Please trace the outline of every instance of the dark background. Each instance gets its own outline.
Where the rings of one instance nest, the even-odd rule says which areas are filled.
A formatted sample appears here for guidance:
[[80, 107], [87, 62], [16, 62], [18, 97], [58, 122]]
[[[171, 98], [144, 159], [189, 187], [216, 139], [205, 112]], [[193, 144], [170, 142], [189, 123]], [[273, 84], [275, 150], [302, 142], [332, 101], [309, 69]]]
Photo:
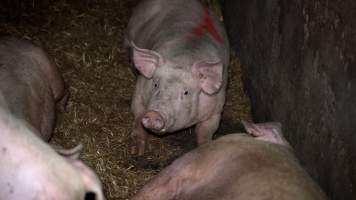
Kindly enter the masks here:
[[246, 91], [250, 95], [253, 119], [258, 122], [269, 121], [278, 121], [282, 122], [285, 135], [295, 149], [302, 162], [314, 179], [318, 181], [331, 199], [339, 200], [344, 199], [356, 199], [356, 65], [356, 1], [350, 0], [337, 0], [333, 1], [315, 0], [308, 1], [298, 0], [224, 0], [222, 6], [225, 20], [231, 43], [241, 61], [243, 81]]

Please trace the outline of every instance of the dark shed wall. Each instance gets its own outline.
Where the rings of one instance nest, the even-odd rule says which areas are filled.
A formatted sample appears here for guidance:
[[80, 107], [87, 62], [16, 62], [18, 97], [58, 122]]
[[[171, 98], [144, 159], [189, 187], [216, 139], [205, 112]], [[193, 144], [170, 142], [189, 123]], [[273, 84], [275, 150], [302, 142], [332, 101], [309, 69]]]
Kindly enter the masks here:
[[237, 51], [243, 66], [243, 80], [247, 91], [251, 99], [253, 115], [256, 122], [275, 120], [283, 122], [284, 133], [296, 150], [299, 157], [307, 169], [320, 184], [332, 199], [356, 199], [356, 53], [356, 0], [337, 0], [333, 1], [317, 0], [308, 1], [298, 0], [223, 0], [223, 6], [224, 18], [230, 38], [231, 46]]

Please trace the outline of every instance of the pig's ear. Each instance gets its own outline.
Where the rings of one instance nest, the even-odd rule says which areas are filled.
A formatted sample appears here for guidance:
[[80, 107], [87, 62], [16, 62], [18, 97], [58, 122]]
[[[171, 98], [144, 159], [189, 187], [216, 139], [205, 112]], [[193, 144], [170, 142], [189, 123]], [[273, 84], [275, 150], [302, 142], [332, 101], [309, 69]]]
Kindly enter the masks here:
[[52, 148], [59, 154], [69, 159], [75, 160], [78, 159], [83, 148], [83, 146], [82, 144], [78, 144], [78, 145], [70, 149], [64, 149], [63, 147], [56, 145], [52, 145]]
[[202, 61], [194, 64], [193, 63], [193, 68], [192, 70], [193, 76], [198, 78], [200, 83], [200, 86], [204, 92], [210, 95], [214, 94], [214, 93], [218, 92], [222, 85], [223, 81], [223, 65], [221, 61], [215, 62], [208, 62]]
[[137, 47], [132, 41], [131, 44], [133, 51], [133, 61], [136, 68], [141, 74], [147, 78], [151, 79], [157, 67], [163, 63], [163, 60], [160, 54], [152, 50], [144, 49]]
[[257, 123], [259, 124], [250, 123], [245, 121], [241, 121], [247, 133], [255, 137], [259, 140], [265, 141], [290, 147], [289, 143], [287, 142], [283, 136], [281, 123], [277, 122]]

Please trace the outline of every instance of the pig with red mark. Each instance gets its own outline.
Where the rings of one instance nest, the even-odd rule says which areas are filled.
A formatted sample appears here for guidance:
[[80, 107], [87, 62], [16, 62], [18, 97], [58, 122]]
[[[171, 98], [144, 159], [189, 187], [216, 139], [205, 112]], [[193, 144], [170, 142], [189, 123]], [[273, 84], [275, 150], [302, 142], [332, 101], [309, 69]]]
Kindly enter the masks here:
[[244, 122], [244, 125], [248, 134], [232, 134], [224, 136], [212, 142], [200, 146], [196, 149], [182, 156], [162, 171], [140, 190], [131, 200], [196, 200], [200, 199], [209, 200], [231, 200], [235, 199], [250, 200], [321, 200], [327, 199], [326, 195], [301, 166], [294, 154], [293, 150], [286, 140], [282, 137], [281, 125], [278, 123], [269, 123], [255, 124]]
[[30, 42], [9, 36], [2, 36], [0, 39], [0, 107], [7, 110], [13, 115], [26, 121], [38, 130], [39, 137], [46, 141], [49, 140], [52, 134], [55, 121], [55, 112], [57, 107], [63, 109], [65, 103], [67, 99], [67, 93], [65, 93], [63, 80], [56, 66], [42, 49], [33, 45]]
[[198, 145], [209, 142], [219, 125], [225, 99], [225, 91], [227, 80], [227, 69], [229, 62], [229, 46], [227, 37], [223, 26], [217, 17], [206, 7], [197, 0], [142, 0], [134, 10], [128, 25], [125, 42], [131, 47], [132, 58], [135, 68], [139, 72], [131, 106], [134, 116], [134, 122], [132, 136], [134, 143], [132, 151], [140, 155], [144, 153], [148, 135], [147, 130], [160, 134], [172, 132], [194, 126]]

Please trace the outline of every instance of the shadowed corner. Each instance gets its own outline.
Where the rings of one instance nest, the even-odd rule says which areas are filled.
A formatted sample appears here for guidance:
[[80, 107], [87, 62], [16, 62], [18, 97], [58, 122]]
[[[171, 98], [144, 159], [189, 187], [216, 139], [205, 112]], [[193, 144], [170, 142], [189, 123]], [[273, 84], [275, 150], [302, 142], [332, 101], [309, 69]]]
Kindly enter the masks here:
[[222, 136], [234, 133], [241, 133], [245, 132], [244, 126], [243, 125], [240, 120], [232, 118], [223, 114], [223, 116], [221, 120], [220, 125], [213, 137], [214, 140]]

